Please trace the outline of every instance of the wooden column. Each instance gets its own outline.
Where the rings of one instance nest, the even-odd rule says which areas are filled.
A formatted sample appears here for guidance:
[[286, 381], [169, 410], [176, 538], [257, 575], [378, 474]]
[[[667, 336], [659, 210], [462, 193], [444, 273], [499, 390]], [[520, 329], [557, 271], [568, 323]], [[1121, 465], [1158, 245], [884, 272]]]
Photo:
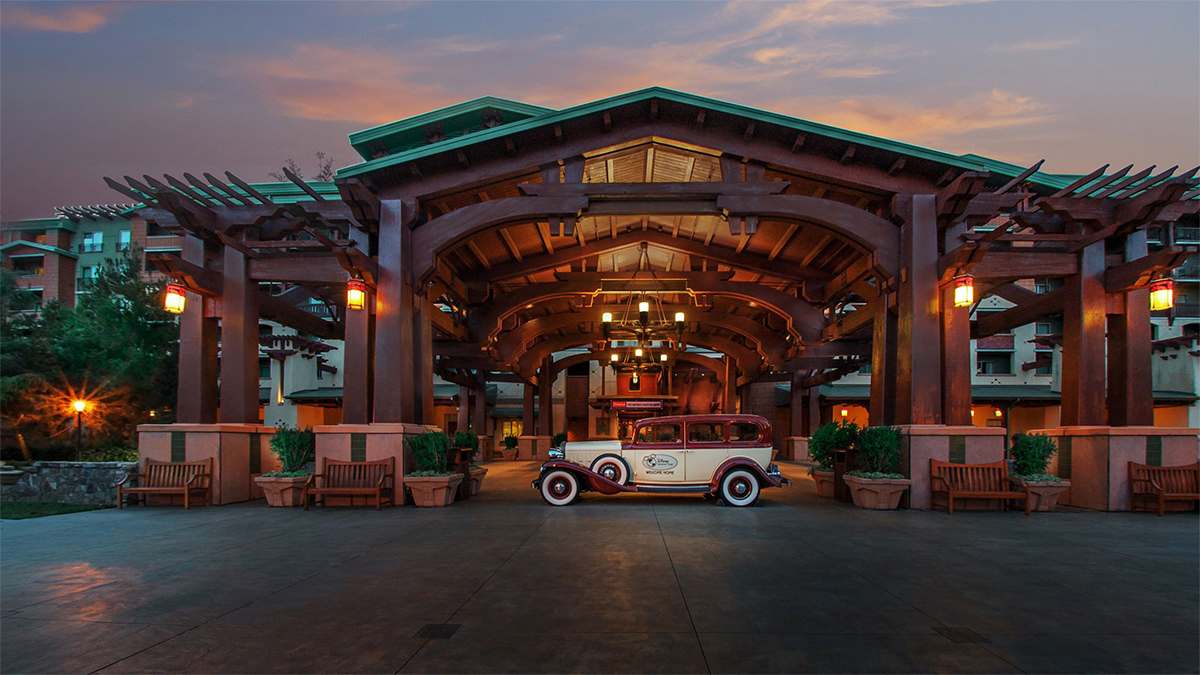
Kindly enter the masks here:
[[807, 424], [805, 436], [810, 436], [819, 427], [824, 423], [820, 401], [820, 390], [819, 386], [809, 387], [806, 393], [806, 420]]
[[415, 410], [417, 422], [428, 425], [438, 425], [438, 421], [434, 419], [435, 415], [434, 374], [433, 370], [434, 360], [433, 343], [432, 312], [438, 311], [428, 296], [413, 294], [413, 366], [416, 394]]
[[[217, 411], [217, 319], [206, 317], [206, 306], [208, 302], [203, 295], [188, 292], [185, 310], [180, 317], [179, 359], [177, 391], [176, 421], [183, 423], [215, 423]], [[186, 234], [182, 246], [181, 256], [184, 261], [205, 267], [205, 242], [192, 234]]]
[[480, 436], [486, 436], [487, 406], [487, 398], [486, 379], [480, 378], [476, 386], [472, 410], [472, 422], [471, 426], [473, 431]]
[[897, 196], [893, 209], [904, 221], [901, 230], [901, 267], [898, 299], [897, 352], [896, 422], [900, 424], [941, 424], [942, 420], [940, 326], [938, 288], [938, 260], [936, 208], [936, 195]]
[[[368, 424], [371, 420], [373, 334], [374, 317], [373, 312], [374, 292], [367, 290], [364, 307], [360, 310], [346, 310], [344, 320], [345, 328], [342, 372], [343, 380], [342, 424]], [[368, 234], [356, 228], [351, 228], [351, 238], [362, 252], [370, 252]]]
[[535, 395], [534, 386], [526, 382], [523, 386], [522, 427], [522, 435], [530, 436], [535, 435]]
[[457, 430], [464, 431], [470, 427], [471, 393], [471, 389], [465, 386], [459, 385], [458, 389], [457, 422]]
[[971, 381], [973, 369], [971, 361], [969, 307], [954, 307], [954, 283], [943, 284], [941, 291], [941, 318], [942, 414], [945, 425], [971, 425]]
[[[1122, 313], [1108, 315], [1108, 423], [1114, 426], [1153, 426], [1152, 345], [1148, 288], [1124, 292], [1124, 309]], [[1124, 259], [1128, 261], [1143, 257], [1148, 253], [1145, 230], [1139, 230], [1127, 235], [1125, 242]]]
[[722, 408], [723, 412], [730, 414], [737, 412], [737, 381], [738, 373], [732, 357], [726, 355], [724, 361], [724, 380], [723, 385]]
[[258, 384], [259, 380], [258, 353], [258, 331], [257, 283], [249, 278], [247, 254], [232, 246], [225, 246], [223, 250], [220, 379], [219, 421], [231, 423], [254, 423], [258, 421]]
[[416, 418], [416, 380], [413, 368], [414, 345], [411, 289], [409, 283], [410, 243], [411, 239], [409, 225], [414, 205], [404, 204], [398, 199], [381, 200], [380, 224], [378, 238], [378, 273], [376, 293], [375, 379], [382, 384], [375, 393], [373, 422], [414, 422]]
[[543, 360], [538, 375], [538, 399], [539, 407], [538, 420], [539, 436], [553, 436], [554, 432], [553, 417], [553, 355], [548, 355]]
[[805, 436], [806, 425], [805, 421], [806, 399], [806, 392], [802, 387], [803, 371], [797, 370], [792, 372], [791, 377], [789, 404], [790, 436]]
[[1090, 426], [1106, 424], [1105, 351], [1106, 308], [1107, 298], [1104, 284], [1105, 246], [1102, 240], [1083, 248], [1079, 255], [1079, 274], [1067, 278], [1064, 288], [1063, 335], [1061, 386], [1061, 426]]
[[888, 307], [887, 294], [877, 297], [873, 323], [869, 415], [869, 422], [873, 425], [889, 425], [895, 423], [896, 369], [896, 347], [897, 321], [896, 316]]

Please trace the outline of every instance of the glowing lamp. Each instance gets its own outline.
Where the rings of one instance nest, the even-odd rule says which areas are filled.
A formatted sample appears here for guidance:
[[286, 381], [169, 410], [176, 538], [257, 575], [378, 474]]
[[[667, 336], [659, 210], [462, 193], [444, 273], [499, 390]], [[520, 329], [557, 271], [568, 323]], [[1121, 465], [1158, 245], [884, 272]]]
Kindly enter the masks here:
[[973, 417], [975, 416], [975, 410], [973, 409], [971, 410], [970, 411], [970, 416]]
[[840, 415], [843, 419], [844, 418], [848, 417], [849, 412], [847, 408], [842, 408], [840, 411]]
[[613, 320], [613, 316], [611, 312], [603, 312], [601, 319], [602, 323], [611, 323]]
[[1174, 281], [1169, 278], [1162, 278], [1151, 282], [1149, 289], [1150, 309], [1153, 311], [1173, 309]]
[[638, 358], [640, 358], [643, 356], [644, 352], [642, 348], [639, 347], [634, 349], [634, 356]]
[[685, 312], [676, 312], [674, 316], [675, 323], [684, 323], [686, 319]]
[[638, 307], [639, 313], [649, 313], [649, 301], [640, 301]]
[[178, 284], [172, 283], [168, 283], [165, 289], [163, 304], [164, 310], [169, 313], [176, 314], [182, 314], [186, 307], [186, 297], [184, 287]]
[[348, 310], [361, 310], [365, 309], [367, 288], [365, 282], [360, 279], [349, 279], [346, 285], [346, 305]]
[[1003, 415], [1003, 411], [998, 408], [994, 410], [994, 416], [998, 418], [1002, 417]]
[[660, 362], [664, 362], [664, 363], [668, 361], [668, 356], [666, 353], [662, 353], [661, 355], [660, 353]]
[[83, 400], [77, 399], [72, 401], [72, 406], [73, 410], [77, 413], [82, 413], [86, 411], [87, 407], [87, 402]]
[[965, 274], [954, 277], [954, 307], [958, 308], [969, 307], [973, 304], [974, 300], [973, 275]]
[[619, 355], [615, 352], [610, 355], [610, 362], [615, 363], [619, 360]]

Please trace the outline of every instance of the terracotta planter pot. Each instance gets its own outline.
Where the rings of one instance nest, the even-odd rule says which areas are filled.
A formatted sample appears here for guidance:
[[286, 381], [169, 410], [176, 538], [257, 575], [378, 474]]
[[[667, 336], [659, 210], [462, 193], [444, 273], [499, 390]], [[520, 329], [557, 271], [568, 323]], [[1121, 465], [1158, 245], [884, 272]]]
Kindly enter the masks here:
[[835, 472], [832, 470], [820, 470], [815, 468], [811, 470], [811, 476], [814, 480], [817, 496], [825, 498], [833, 498], [835, 495], [835, 484], [834, 480]]
[[896, 509], [905, 490], [910, 489], [911, 479], [870, 479], [849, 475], [844, 475], [843, 479], [850, 491], [853, 503], [860, 508], [879, 510], [892, 510]]
[[514, 447], [512, 448], [504, 447], [501, 452], [504, 460], [508, 461], [512, 461], [516, 460], [519, 452], [518, 448]]
[[258, 476], [253, 480], [259, 488], [263, 490], [268, 506], [273, 507], [297, 507], [302, 505], [301, 495], [304, 484], [308, 481], [308, 476], [286, 477], [278, 477]]
[[1032, 511], [1048, 512], [1055, 510], [1059, 497], [1072, 486], [1069, 480], [1057, 481], [1027, 481], [1019, 477], [1011, 477], [1011, 482], [1015, 485], [1029, 489]]
[[481, 490], [484, 478], [488, 472], [487, 469], [481, 466], [472, 466], [470, 469], [470, 496], [478, 495]]
[[455, 499], [459, 485], [464, 478], [463, 474], [451, 474], [442, 476], [405, 476], [404, 485], [409, 491], [416, 507], [440, 507], [450, 505]]

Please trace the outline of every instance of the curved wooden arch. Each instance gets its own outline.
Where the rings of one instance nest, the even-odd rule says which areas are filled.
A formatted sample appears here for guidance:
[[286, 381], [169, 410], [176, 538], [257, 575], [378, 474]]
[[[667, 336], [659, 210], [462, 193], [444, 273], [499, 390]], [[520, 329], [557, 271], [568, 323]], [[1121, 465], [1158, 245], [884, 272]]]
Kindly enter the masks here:
[[[743, 336], [754, 343], [760, 356], [771, 366], [782, 368], [789, 345], [781, 334], [743, 316], [704, 310], [690, 305], [663, 304], [661, 309], [669, 318], [676, 312], [685, 312], [691, 325], [698, 323], [724, 329]], [[539, 336], [586, 323], [598, 324], [603, 313], [610, 312], [619, 317], [626, 307], [622, 305], [596, 305], [577, 312], [561, 313], [528, 320], [501, 335], [494, 348], [498, 359], [505, 363], [512, 363], [520, 357], [525, 346], [533, 342]], [[600, 339], [601, 335], [598, 329], [593, 328], [594, 339]]]
[[[855, 207], [825, 199], [792, 195], [718, 195], [710, 208], [701, 208], [694, 202], [680, 202], [668, 211], [673, 215], [692, 215], [726, 211], [735, 215], [751, 215], [811, 223], [853, 242], [874, 256], [875, 265], [883, 275], [894, 277], [898, 265], [899, 229], [888, 221]], [[581, 196], [520, 196], [494, 200], [466, 206], [433, 219], [414, 229], [412, 241], [414, 278], [424, 280], [434, 273], [437, 257], [459, 242], [474, 235], [511, 222], [532, 221], [586, 214], [589, 198]], [[626, 199], [604, 202], [604, 215], [640, 215], [647, 212], [647, 201], [652, 201], [663, 184], [647, 183], [626, 184], [630, 191]], [[639, 198], [639, 186], [646, 199]]]
[[[689, 281], [689, 290], [694, 294], [711, 294], [731, 297], [754, 303], [786, 320], [788, 331], [805, 342], [819, 341], [822, 330], [827, 322], [822, 312], [813, 304], [764, 285], [747, 282], [733, 282], [713, 277]], [[473, 313], [471, 320], [476, 334], [489, 341], [495, 340], [505, 320], [528, 306], [563, 298], [597, 296], [600, 284], [589, 280], [573, 279], [566, 281], [530, 285], [495, 299], [480, 312]]]
[[[591, 332], [569, 334], [553, 337], [536, 344], [524, 353], [512, 369], [524, 378], [531, 378], [545, 357], [555, 352], [591, 343], [597, 338]], [[728, 338], [704, 333], [689, 334], [689, 342], [723, 353], [733, 358], [740, 372], [748, 379], [755, 379], [762, 370], [762, 362], [758, 354], [749, 348], [738, 344]]]

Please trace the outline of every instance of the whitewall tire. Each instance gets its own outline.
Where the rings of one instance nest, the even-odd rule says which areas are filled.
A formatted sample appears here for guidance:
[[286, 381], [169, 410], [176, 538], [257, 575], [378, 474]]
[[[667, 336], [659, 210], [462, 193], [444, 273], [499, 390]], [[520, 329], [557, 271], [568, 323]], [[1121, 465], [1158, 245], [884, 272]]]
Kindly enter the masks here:
[[747, 470], [741, 469], [736, 469], [727, 473], [722, 479], [720, 489], [720, 495], [727, 505], [741, 507], [753, 505], [759, 497], [760, 488], [757, 476]]
[[543, 499], [548, 503], [554, 506], [565, 506], [571, 504], [579, 495], [579, 484], [575, 475], [568, 471], [562, 470], [555, 470], [545, 475], [542, 479], [540, 489]]
[[615, 455], [603, 455], [594, 460], [590, 468], [592, 471], [608, 479], [621, 485], [625, 485], [629, 477], [629, 468], [625, 461], [620, 457]]

